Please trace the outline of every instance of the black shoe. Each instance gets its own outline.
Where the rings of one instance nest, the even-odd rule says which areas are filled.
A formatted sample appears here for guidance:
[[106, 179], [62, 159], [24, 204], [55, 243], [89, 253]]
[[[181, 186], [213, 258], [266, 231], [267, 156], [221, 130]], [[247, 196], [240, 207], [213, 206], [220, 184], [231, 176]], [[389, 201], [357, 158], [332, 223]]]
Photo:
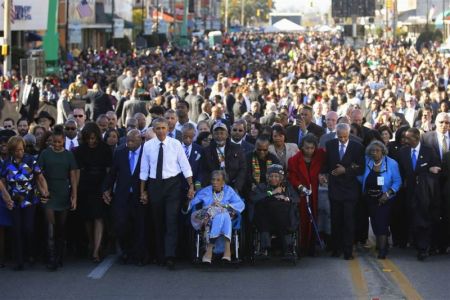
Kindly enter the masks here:
[[166, 265], [169, 271], [170, 270], [175, 270], [175, 263], [173, 259], [167, 259], [166, 261]]
[[56, 262], [49, 262], [46, 266], [49, 271], [56, 271], [58, 266]]
[[331, 257], [336, 257], [337, 258], [341, 256], [341, 253], [338, 251], [334, 251], [331, 253]]
[[354, 258], [355, 257], [351, 254], [347, 255], [346, 253], [344, 256], [345, 261], [346, 260], [353, 260]]
[[428, 253], [426, 252], [421, 251], [421, 253], [420, 251], [417, 255], [417, 260], [422, 261], [426, 261], [424, 260], [428, 257]]
[[382, 260], [386, 259], [386, 254], [379, 253], [377, 257], [378, 259], [382, 259]]
[[128, 264], [129, 259], [128, 255], [124, 254], [122, 254], [119, 259], [119, 263], [122, 265], [124, 265]]

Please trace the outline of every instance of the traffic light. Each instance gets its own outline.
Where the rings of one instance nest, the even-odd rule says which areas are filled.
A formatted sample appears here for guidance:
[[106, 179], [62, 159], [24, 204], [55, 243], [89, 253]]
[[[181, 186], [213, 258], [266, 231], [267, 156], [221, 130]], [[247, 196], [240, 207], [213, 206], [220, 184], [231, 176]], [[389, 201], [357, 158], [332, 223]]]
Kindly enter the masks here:
[[3, 56], [7, 56], [9, 53], [9, 46], [7, 45], [2, 45], [1, 51], [1, 55]]

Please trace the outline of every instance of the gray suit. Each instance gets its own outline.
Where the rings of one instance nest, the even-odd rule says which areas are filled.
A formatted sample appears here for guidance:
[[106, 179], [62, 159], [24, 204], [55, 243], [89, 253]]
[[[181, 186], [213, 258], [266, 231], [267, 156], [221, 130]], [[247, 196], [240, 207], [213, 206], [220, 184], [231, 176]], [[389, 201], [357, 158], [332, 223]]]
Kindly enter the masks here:
[[126, 120], [129, 118], [133, 117], [138, 112], [142, 113], [146, 116], [148, 115], [147, 104], [148, 102], [135, 99], [130, 99], [125, 102], [122, 112], [121, 119], [122, 124], [125, 124]]

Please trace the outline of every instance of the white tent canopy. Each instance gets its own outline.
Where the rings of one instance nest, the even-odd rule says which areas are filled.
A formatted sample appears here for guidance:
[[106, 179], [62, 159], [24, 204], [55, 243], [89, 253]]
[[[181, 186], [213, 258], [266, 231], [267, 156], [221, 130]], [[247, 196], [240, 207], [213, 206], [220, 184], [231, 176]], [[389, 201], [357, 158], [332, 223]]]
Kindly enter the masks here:
[[299, 25], [285, 18], [275, 23], [270, 26], [266, 27], [264, 31], [267, 32], [302, 32], [306, 31], [305, 27]]

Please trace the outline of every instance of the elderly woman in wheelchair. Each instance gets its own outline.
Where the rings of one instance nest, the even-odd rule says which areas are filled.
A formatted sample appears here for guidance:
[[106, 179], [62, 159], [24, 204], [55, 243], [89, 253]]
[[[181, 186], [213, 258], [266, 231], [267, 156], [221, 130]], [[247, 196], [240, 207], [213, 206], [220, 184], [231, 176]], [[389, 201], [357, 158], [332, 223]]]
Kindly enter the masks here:
[[[254, 211], [253, 222], [259, 234], [259, 249], [254, 249], [260, 257], [267, 257], [271, 248], [272, 234], [274, 234], [280, 239], [284, 258], [296, 258], [296, 245], [298, 237], [297, 233], [299, 224], [298, 195], [294, 189], [285, 179], [285, 173], [282, 166], [276, 164], [269, 167], [267, 171], [267, 183], [261, 183], [254, 189], [251, 195], [251, 201], [254, 206]], [[258, 238], [257, 234], [254, 238]]]
[[[202, 263], [211, 263], [214, 247], [216, 242], [220, 237], [224, 237], [224, 250], [222, 260], [227, 261], [231, 261], [231, 252], [230, 245], [232, 230], [232, 220], [236, 215], [244, 210], [245, 206], [244, 202], [234, 190], [229, 186], [225, 184], [226, 179], [226, 175], [224, 171], [219, 170], [212, 173], [211, 185], [204, 188], [198, 192], [189, 204], [188, 211], [193, 210], [191, 217], [192, 226], [197, 230], [205, 230], [206, 246], [206, 251], [202, 259]], [[202, 209], [195, 210], [199, 205]]]

